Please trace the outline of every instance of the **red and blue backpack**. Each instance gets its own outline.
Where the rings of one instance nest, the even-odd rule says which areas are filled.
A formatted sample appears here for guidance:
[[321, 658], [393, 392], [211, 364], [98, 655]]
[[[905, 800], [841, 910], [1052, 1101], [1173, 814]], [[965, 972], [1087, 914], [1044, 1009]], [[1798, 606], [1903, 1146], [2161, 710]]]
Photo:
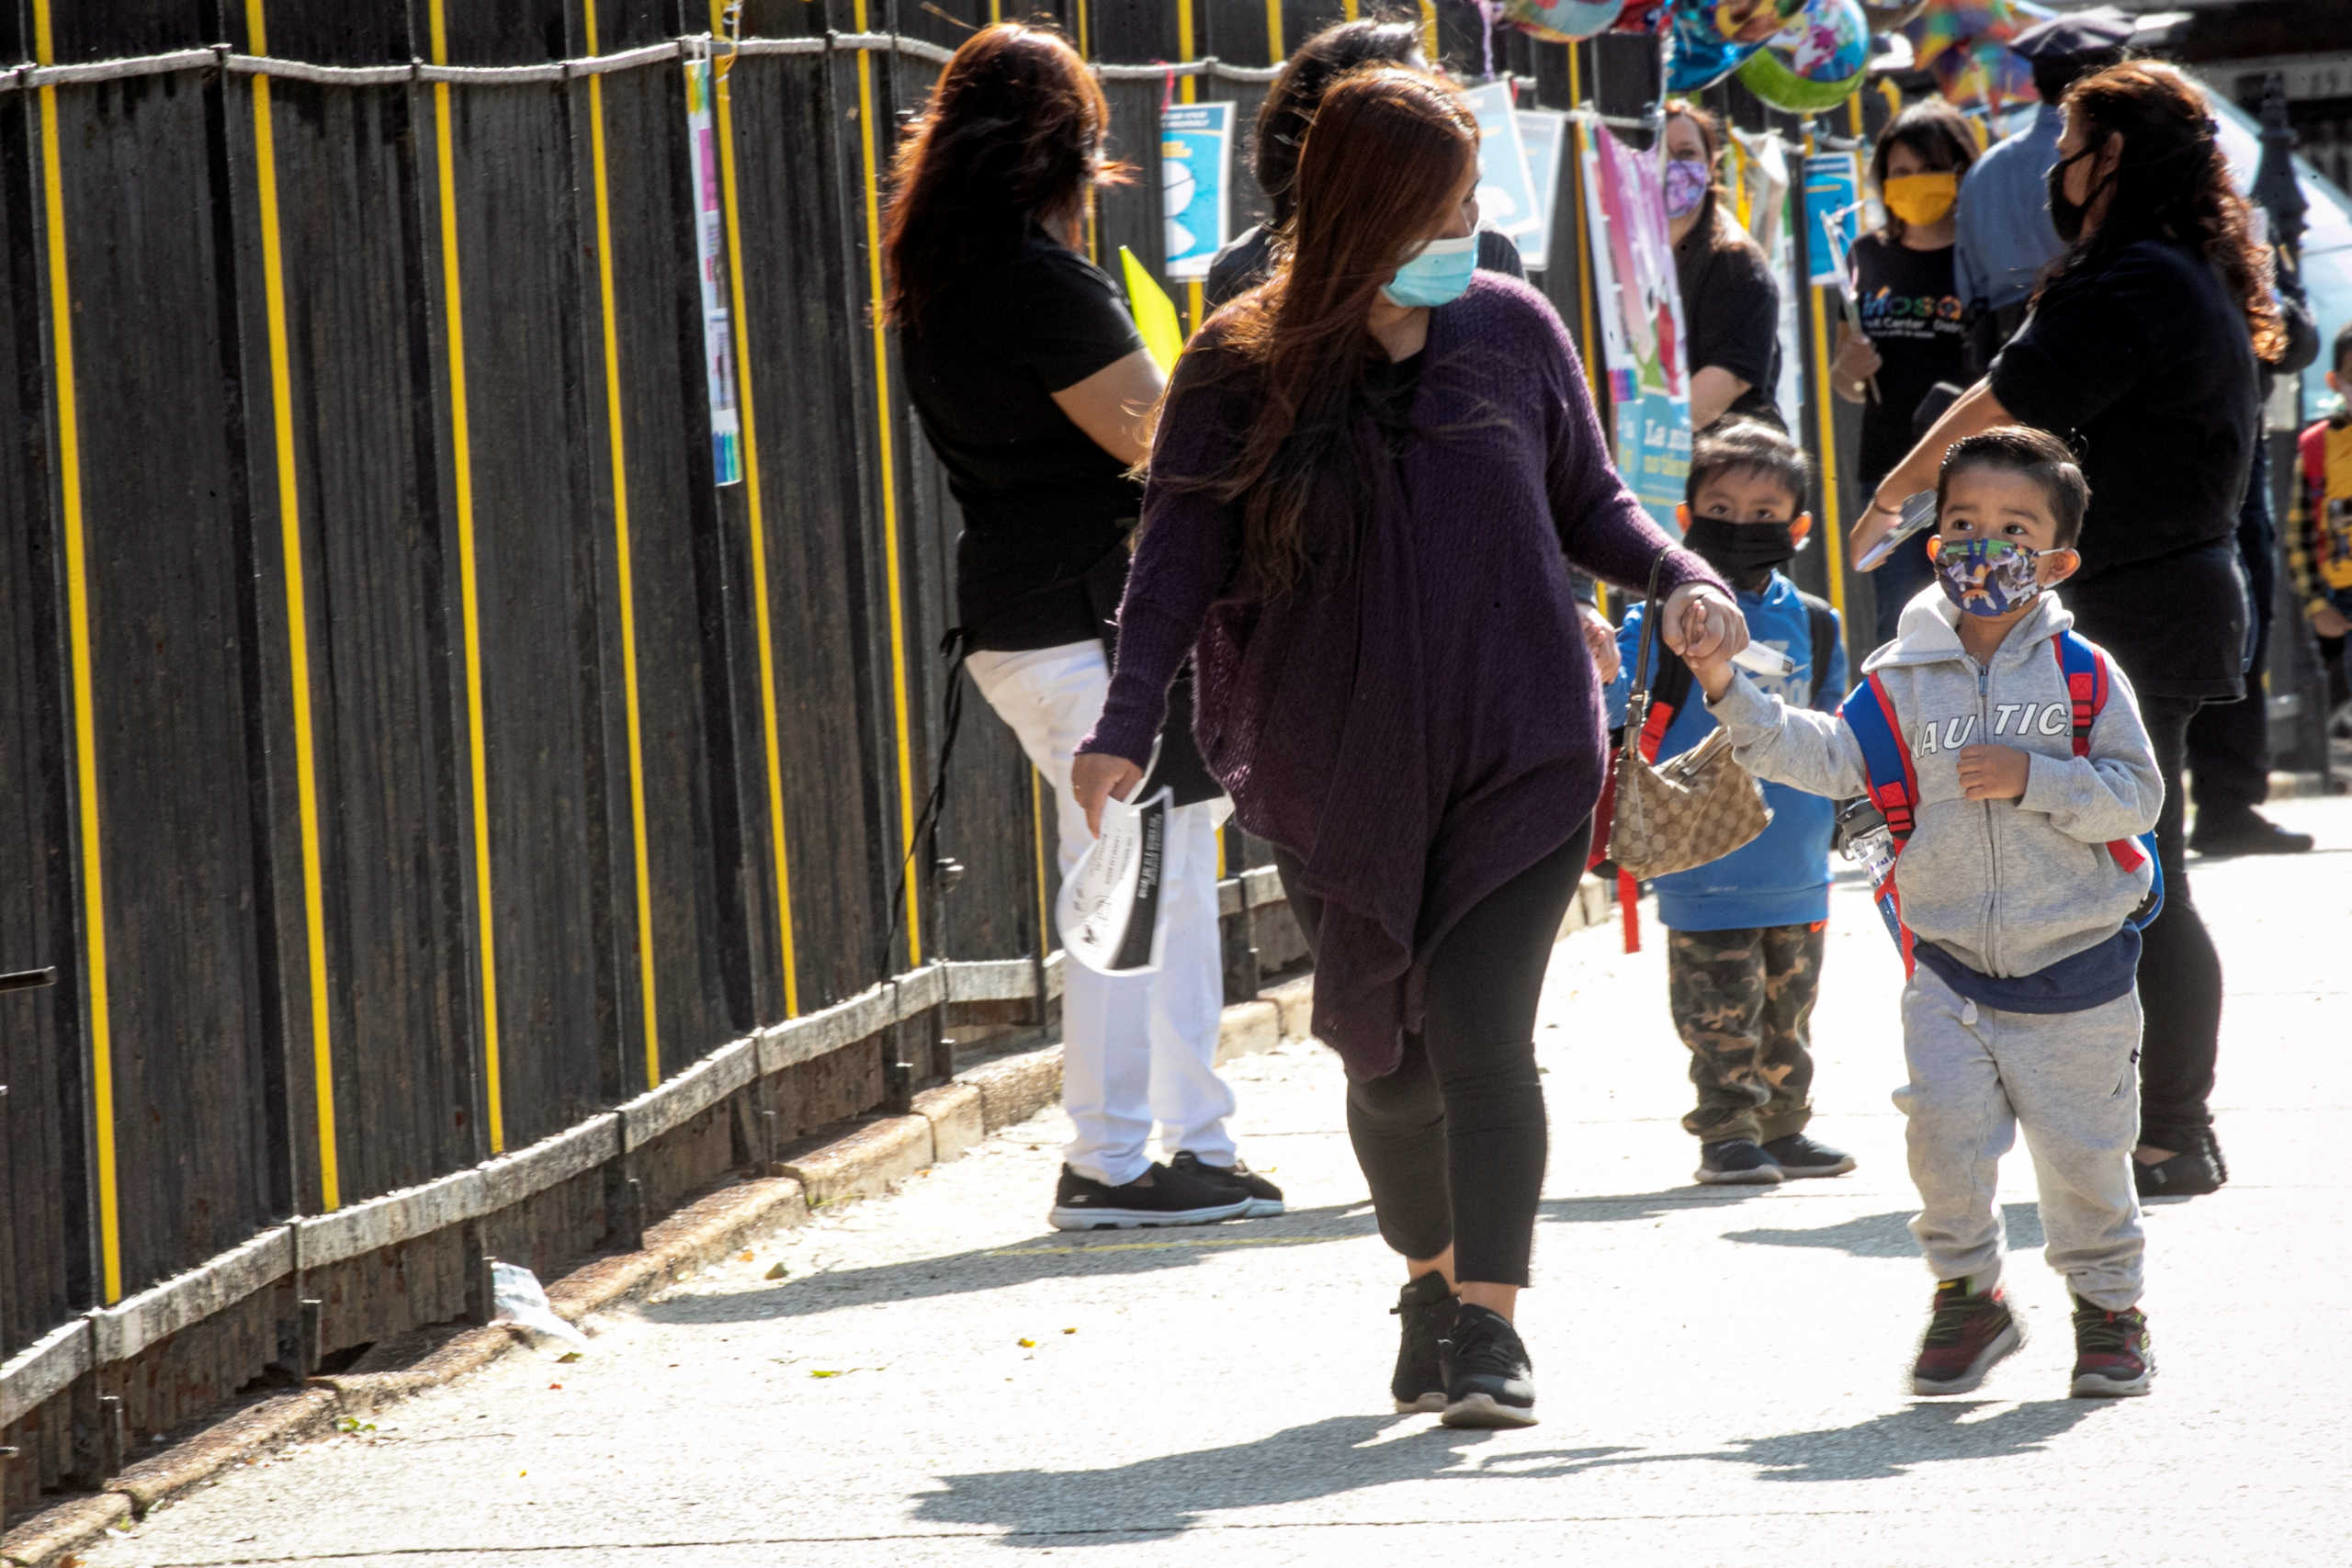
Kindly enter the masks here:
[[[1915, 765], [1893, 704], [1875, 671], [1843, 702], [1838, 712], [1860, 746], [1870, 800], [1884, 818], [1893, 845], [1893, 856], [1873, 892], [1879, 909], [1902, 953], [1907, 976], [1914, 967], [1914, 937], [1903, 919], [1894, 868], [1915, 827], [1919, 796]], [[2054, 636], [2052, 642], [2070, 698], [2073, 754], [2078, 758], [2089, 755], [2091, 729], [2107, 701], [2110, 684], [2105, 653], [2070, 629]], [[2132, 930], [2143, 930], [2163, 908], [2164, 885], [2153, 831], [2109, 842], [2106, 847], [2122, 871], [2134, 872], [2144, 863], [2153, 869], [2149, 894], [2126, 922]]]

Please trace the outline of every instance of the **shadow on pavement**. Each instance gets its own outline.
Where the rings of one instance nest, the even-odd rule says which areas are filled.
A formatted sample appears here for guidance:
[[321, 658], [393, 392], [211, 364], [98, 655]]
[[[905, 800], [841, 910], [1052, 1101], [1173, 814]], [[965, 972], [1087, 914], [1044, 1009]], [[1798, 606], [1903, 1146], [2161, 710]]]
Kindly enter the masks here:
[[1396, 1430], [1422, 1417], [1336, 1416], [1228, 1447], [1156, 1456], [1125, 1465], [1074, 1471], [1029, 1469], [943, 1476], [944, 1488], [914, 1498], [914, 1517], [926, 1522], [1002, 1529], [1009, 1545], [1035, 1536], [1074, 1534], [1168, 1539], [1224, 1512], [1298, 1505], [1396, 1483], [1424, 1480], [1527, 1480], [1566, 1477], [1594, 1470], [1702, 1461], [1750, 1465], [1767, 1481], [1836, 1483], [1897, 1478], [1926, 1463], [2004, 1458], [2034, 1452], [2113, 1403], [2066, 1399], [2015, 1404], [1973, 1420], [1998, 1401], [1916, 1403], [1847, 1427], [1734, 1439], [1723, 1450], [1648, 1453], [1623, 1445], [1478, 1452], [1494, 1434], [1460, 1432], [1439, 1427]]
[[[1836, 1249], [1859, 1258], [1916, 1257], [1918, 1249], [1908, 1227], [1912, 1211], [1861, 1216], [1834, 1225], [1808, 1230], [1770, 1228], [1727, 1232], [1724, 1239], [1747, 1244]], [[2036, 1204], [2016, 1201], [2001, 1206], [2008, 1249], [2026, 1252], [2042, 1247], [2046, 1244]]]
[[[886, 1302], [918, 1300], [1023, 1285], [1039, 1280], [1151, 1272], [1196, 1265], [1205, 1258], [1236, 1250], [1359, 1240], [1377, 1234], [1368, 1202], [1292, 1212], [1279, 1218], [1238, 1224], [1092, 1233], [1052, 1233], [996, 1247], [867, 1268], [828, 1270], [763, 1288], [719, 1293], [677, 1293], [643, 1304], [638, 1311], [650, 1320], [668, 1323], [759, 1321], [814, 1315]], [[1658, 1193], [1585, 1196], [1546, 1201], [1539, 1210], [1540, 1220], [1557, 1223], [1631, 1223], [1681, 1210], [1736, 1203], [1759, 1189], [1687, 1189]]]

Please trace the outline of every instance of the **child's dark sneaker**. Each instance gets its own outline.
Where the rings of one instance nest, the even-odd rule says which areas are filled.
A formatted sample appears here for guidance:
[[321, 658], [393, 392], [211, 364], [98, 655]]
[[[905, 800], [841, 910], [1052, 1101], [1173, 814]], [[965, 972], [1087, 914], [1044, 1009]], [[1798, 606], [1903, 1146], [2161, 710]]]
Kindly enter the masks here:
[[1702, 1162], [1693, 1178], [1702, 1184], [1769, 1184], [1781, 1182], [1786, 1174], [1776, 1161], [1752, 1139], [1740, 1138], [1704, 1143], [1702, 1146]]
[[1536, 1424], [1531, 1362], [1524, 1346], [1511, 1323], [1492, 1310], [1465, 1303], [1457, 1308], [1453, 1331], [1443, 1343], [1442, 1355], [1446, 1383], [1442, 1423], [1451, 1427], [1476, 1428], [1520, 1427]]
[[1801, 1133], [1785, 1135], [1762, 1144], [1762, 1152], [1780, 1167], [1785, 1178], [1835, 1177], [1854, 1170], [1856, 1162], [1851, 1155], [1825, 1145]]
[[2147, 1394], [2155, 1368], [2145, 1314], [2136, 1308], [2111, 1313], [2075, 1296], [2073, 1321], [2077, 1354], [2070, 1389], [2075, 1397], [2118, 1397]]
[[1210, 1182], [1205, 1178], [1154, 1164], [1139, 1179], [1115, 1187], [1081, 1176], [1064, 1165], [1049, 1222], [1061, 1230], [1097, 1230], [1208, 1224], [1242, 1216], [1251, 1201], [1238, 1189]]
[[2002, 1292], [1997, 1288], [1981, 1294], [1968, 1294], [1964, 1279], [1939, 1282], [1935, 1293], [1932, 1316], [1911, 1375], [1913, 1393], [1928, 1396], [1966, 1393], [1978, 1387], [1992, 1366], [2018, 1348], [2024, 1338]]
[[1439, 1413], [1446, 1408], [1447, 1395], [1441, 1345], [1453, 1335], [1459, 1303], [1442, 1272], [1431, 1270], [1412, 1280], [1400, 1292], [1398, 1304], [1390, 1311], [1400, 1318], [1400, 1346], [1391, 1385], [1395, 1409], [1400, 1413]]
[[1180, 1151], [1170, 1163], [1172, 1170], [1201, 1178], [1209, 1182], [1237, 1190], [1246, 1195], [1250, 1202], [1241, 1218], [1278, 1217], [1285, 1213], [1283, 1194], [1278, 1187], [1237, 1158], [1231, 1167], [1212, 1166], [1190, 1151]]

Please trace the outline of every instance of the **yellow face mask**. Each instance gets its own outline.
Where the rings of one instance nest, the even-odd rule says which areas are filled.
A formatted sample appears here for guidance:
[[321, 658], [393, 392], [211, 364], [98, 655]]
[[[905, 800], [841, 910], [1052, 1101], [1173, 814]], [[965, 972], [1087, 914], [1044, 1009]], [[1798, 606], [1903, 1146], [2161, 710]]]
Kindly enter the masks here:
[[1907, 225], [1929, 226], [1948, 216], [1955, 203], [1960, 181], [1957, 174], [1948, 171], [1890, 177], [1883, 184], [1884, 203], [1894, 216]]

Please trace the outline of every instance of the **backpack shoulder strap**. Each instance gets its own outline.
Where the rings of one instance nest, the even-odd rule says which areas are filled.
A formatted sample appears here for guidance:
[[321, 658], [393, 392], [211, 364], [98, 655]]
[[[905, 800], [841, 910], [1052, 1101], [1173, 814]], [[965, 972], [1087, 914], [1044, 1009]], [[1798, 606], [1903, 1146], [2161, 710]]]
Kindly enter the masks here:
[[1838, 711], [1860, 745], [1872, 804], [1880, 810], [1898, 848], [1906, 841], [1914, 828], [1918, 792], [1912, 755], [1903, 738], [1894, 706], [1878, 674], [1873, 672], [1848, 696]]
[[1658, 652], [1658, 667], [1651, 687], [1651, 700], [1643, 735], [1643, 755], [1655, 762], [1668, 728], [1688, 702], [1694, 684], [1693, 673], [1686, 661], [1661, 644]]
[[1824, 600], [1800, 590], [1800, 596], [1807, 614], [1809, 638], [1812, 705], [1818, 705], [1831, 654], [1838, 638], [1838, 621], [1835, 610]]
[[2089, 754], [2091, 728], [2107, 700], [2109, 683], [2106, 658], [2101, 650], [2070, 628], [2052, 637], [2053, 650], [2060, 665], [2069, 695], [2074, 755], [2084, 758]]

